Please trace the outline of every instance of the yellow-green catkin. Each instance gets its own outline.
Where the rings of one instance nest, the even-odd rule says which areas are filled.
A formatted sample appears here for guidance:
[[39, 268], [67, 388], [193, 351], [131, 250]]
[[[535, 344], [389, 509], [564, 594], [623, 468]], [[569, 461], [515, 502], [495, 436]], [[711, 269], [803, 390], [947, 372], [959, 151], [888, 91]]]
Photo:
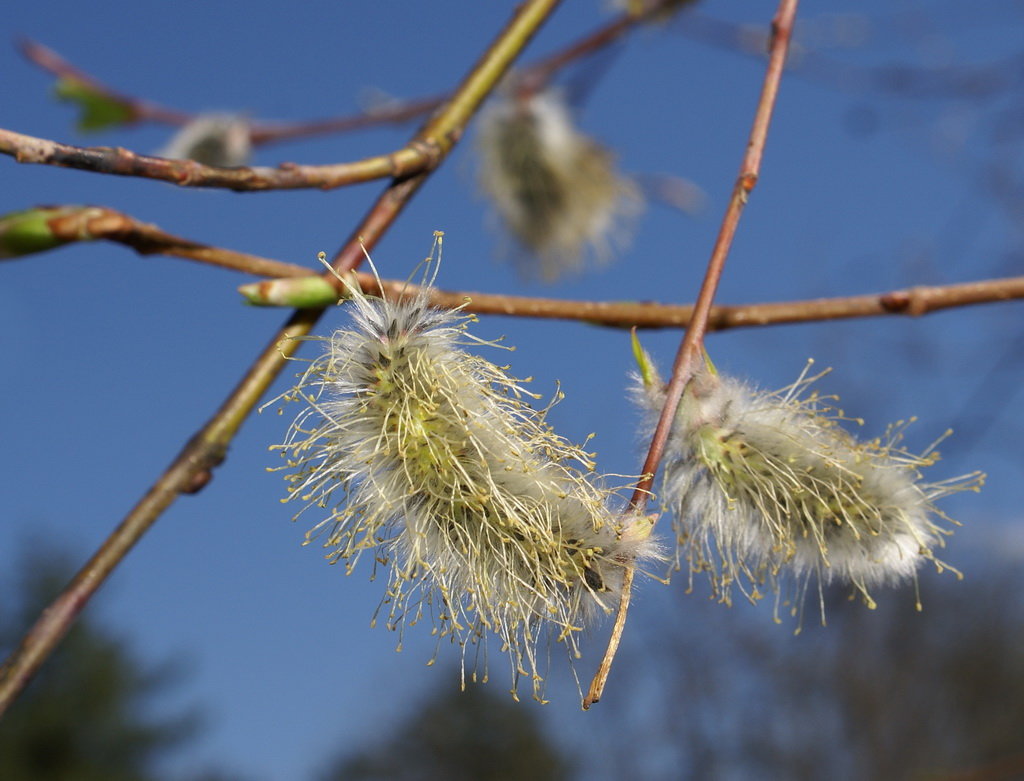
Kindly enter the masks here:
[[618, 173], [612, 152], [576, 128], [559, 91], [552, 89], [527, 96], [509, 95], [496, 99], [481, 115], [478, 142], [480, 184], [510, 234], [526, 252], [519, 255], [523, 275], [550, 282], [581, 269], [588, 254], [600, 261], [608, 260], [615, 245], [623, 243], [626, 219], [641, 209], [641, 198], [636, 183]]
[[[663, 463], [662, 500], [673, 515], [679, 545], [675, 565], [686, 559], [691, 575], [705, 572], [717, 597], [728, 604], [734, 586], [754, 602], [770, 591], [780, 603], [780, 583], [792, 584], [792, 611], [800, 612], [808, 584], [816, 581], [824, 623], [822, 585], [832, 582], [848, 583], [873, 607], [872, 588], [916, 578], [917, 567], [928, 560], [940, 571], [948, 567], [934, 555], [955, 524], [934, 505], [937, 499], [958, 491], [979, 489], [984, 477], [978, 472], [935, 483], [923, 481], [921, 471], [939, 460], [934, 446], [917, 455], [900, 446], [907, 423], [892, 424], [881, 438], [862, 442], [842, 428], [843, 413], [808, 387], [817, 379], [804, 372], [793, 385], [773, 393], [755, 389], [735, 379], [718, 374], [709, 364], [700, 370], [686, 388], [678, 409]], [[643, 369], [633, 393], [653, 424], [662, 406], [665, 390], [644, 353], [639, 352]]]
[[425, 620], [440, 639], [448, 638], [462, 648], [463, 664], [470, 649], [480, 656], [488, 634], [497, 635], [510, 660], [514, 681], [528, 677], [539, 700], [548, 639], [565, 643], [572, 657], [578, 656], [578, 639], [590, 613], [611, 610], [617, 603], [624, 568], [654, 553], [649, 520], [624, 521], [611, 505], [614, 493], [592, 477], [591, 456], [557, 435], [545, 421], [545, 410], [535, 410], [522, 399], [528, 394], [503, 369], [463, 348], [484, 344], [467, 333], [469, 318], [461, 313], [430, 308], [426, 289], [409, 301], [374, 299], [352, 289], [349, 303], [351, 324], [320, 341], [324, 348], [286, 398], [304, 404], [279, 448], [286, 461], [289, 496], [320, 517], [308, 536], [329, 550], [329, 559], [352, 570], [364, 553], [387, 572], [387, 588], [377, 614], [395, 631]]

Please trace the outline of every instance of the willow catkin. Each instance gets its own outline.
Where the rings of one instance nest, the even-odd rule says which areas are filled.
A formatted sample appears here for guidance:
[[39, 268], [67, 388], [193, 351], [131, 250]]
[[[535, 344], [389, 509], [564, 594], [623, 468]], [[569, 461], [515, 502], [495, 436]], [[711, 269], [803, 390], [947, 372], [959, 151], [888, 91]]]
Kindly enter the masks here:
[[244, 117], [230, 114], [202, 114], [180, 129], [163, 149], [159, 152], [160, 156], [172, 159], [189, 159], [207, 165], [223, 167], [235, 167], [247, 165], [252, 149], [250, 124]]
[[[918, 567], [927, 560], [941, 570], [946, 567], [935, 555], [953, 523], [934, 504], [939, 498], [961, 490], [978, 490], [984, 477], [978, 472], [937, 483], [924, 481], [920, 471], [939, 460], [934, 446], [918, 456], [900, 447], [906, 424], [894, 424], [879, 440], [859, 441], [838, 424], [844, 415], [821, 396], [806, 391], [816, 377], [807, 377], [807, 369], [792, 385], [778, 392], [764, 392], [703, 366], [688, 385], [679, 404], [663, 463], [662, 499], [673, 513], [679, 545], [675, 565], [685, 556], [692, 573], [706, 572], [716, 596], [729, 603], [734, 585], [754, 601], [768, 588], [779, 599], [781, 581], [795, 584], [793, 610], [799, 611], [809, 581], [849, 583], [873, 607], [871, 588], [915, 578]], [[645, 354], [639, 352], [642, 369], [633, 394], [654, 425], [664, 400], [664, 389]]]
[[509, 95], [497, 99], [481, 113], [478, 141], [480, 183], [507, 229], [527, 253], [520, 258], [523, 274], [549, 282], [581, 269], [588, 252], [601, 262], [609, 258], [613, 244], [621, 242], [623, 219], [639, 211], [641, 201], [637, 186], [617, 171], [613, 153], [575, 127], [568, 108], [557, 90], [551, 89], [525, 97]]
[[379, 611], [389, 628], [398, 630], [426, 619], [437, 634], [467, 649], [495, 633], [509, 656], [514, 678], [530, 677], [536, 698], [542, 697], [543, 641], [554, 638], [578, 656], [578, 637], [590, 613], [610, 610], [616, 606], [624, 568], [654, 553], [648, 519], [625, 522], [609, 505], [613, 492], [589, 476], [593, 466], [587, 453], [558, 436], [545, 421], [545, 410], [537, 411], [523, 401], [525, 390], [501, 368], [463, 349], [481, 343], [467, 333], [468, 316], [428, 306], [426, 286], [414, 299], [401, 301], [375, 299], [351, 290], [351, 325], [322, 340], [325, 352], [313, 360], [288, 398], [304, 404], [280, 448], [288, 465], [289, 498], [306, 503], [306, 510], [327, 511], [307, 536], [321, 539], [332, 561], [343, 561], [349, 572], [366, 552], [387, 572], [388, 585]]

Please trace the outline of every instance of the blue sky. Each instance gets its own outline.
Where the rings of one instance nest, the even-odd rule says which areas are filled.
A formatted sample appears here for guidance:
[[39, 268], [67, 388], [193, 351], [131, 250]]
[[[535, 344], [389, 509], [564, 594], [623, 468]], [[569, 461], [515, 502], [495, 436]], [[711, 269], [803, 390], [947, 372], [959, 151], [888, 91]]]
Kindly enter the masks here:
[[[247, 422], [209, 488], [178, 501], [134, 551], [89, 609], [123, 631], [145, 659], [187, 658], [191, 675], [166, 705], [198, 703], [208, 724], [179, 769], [215, 764], [253, 779], [303, 778], [334, 752], [386, 732], [428, 689], [453, 676], [450, 666], [424, 667], [433, 646], [425, 632], [413, 632], [400, 655], [391, 634], [368, 626], [383, 586], [326, 565], [292, 518], [269, 446], [282, 439], [288, 420], [269, 411]], [[7, 569], [30, 534], [50, 536], [85, 560], [216, 407], [286, 315], [242, 306], [235, 288], [248, 278], [172, 259], [143, 258], [112, 244], [96, 242], [0, 265], [0, 425], [5, 441], [0, 557]], [[784, 79], [759, 185], [744, 215], [718, 300], [728, 303], [843, 295], [1020, 273], [1020, 232], [989, 187], [993, 170], [1013, 174], [1020, 163], [1012, 90], [984, 100], [943, 95], [912, 98], [825, 82], [795, 71]], [[96, 2], [83, 6], [44, 1], [7, 8], [5, 30], [39, 40], [118, 89], [188, 111], [234, 110], [269, 119], [293, 120], [352, 112], [369, 87], [407, 98], [445, 89], [463, 75], [508, 16], [513, 3], [181, 3]], [[594, 86], [579, 119], [583, 128], [616, 150], [625, 172], [683, 175], [705, 189], [708, 207], [694, 219], [654, 204], [637, 221], [629, 248], [607, 269], [545, 287], [523, 281], [496, 259], [500, 245], [474, 181], [472, 131], [374, 252], [381, 275], [404, 278], [429, 249], [434, 229], [447, 232], [439, 287], [593, 299], [692, 301], [740, 161], [764, 73], [758, 59], [700, 43], [674, 29], [637, 32]], [[875, 435], [890, 421], [918, 415], [910, 445], [925, 446], [954, 422], [936, 478], [982, 468], [991, 476], [983, 494], [954, 497], [946, 507], [965, 523], [947, 553], [953, 564], [1024, 553], [1017, 527], [1020, 490], [1019, 358], [1007, 347], [1020, 338], [1020, 305], [1012, 303], [932, 315], [735, 331], [708, 339], [717, 365], [772, 389], [790, 383], [809, 356], [835, 369], [824, 385]], [[166, 184], [0, 161], [0, 214], [44, 202], [106, 205], [195, 240], [312, 266], [318, 252], [335, 250], [382, 187], [378, 182], [330, 192], [237, 193], [178, 189]], [[642, 448], [623, 390], [631, 361], [627, 333], [572, 324], [485, 317], [474, 332], [515, 344], [511, 370], [547, 396], [559, 381], [568, 398], [550, 417], [561, 433], [578, 441], [593, 431], [602, 472], [638, 472]], [[1009, 8], [975, 13], [952, 1], [927, 14], [915, 2], [848, 5], [871, 23], [857, 48], [832, 47], [826, 35], [820, 53], [870, 74], [892, 63], [925, 67], [998, 61], [1019, 47], [1020, 21]], [[51, 79], [0, 46], [0, 126], [45, 138], [152, 152], [167, 142], [168, 130], [150, 125], [83, 137], [73, 129], [72, 110], [49, 97]], [[607, 701], [581, 714], [570, 677], [556, 660], [548, 718], [588, 757], [630, 697], [612, 682]], [[393, 128], [262, 148], [254, 163], [344, 161], [397, 148], [413, 129]], [[531, 46], [527, 56], [548, 52], [608, 17], [599, 0], [567, 1]], [[702, 15], [763, 25], [775, 6], [708, 1]], [[638, 608], [655, 616], [662, 599], [693, 600], [680, 586], [645, 586]], [[663, 365], [670, 361], [680, 334], [660, 331], [643, 339]], [[624, 665], [657, 640], [654, 620], [627, 640]], [[835, 19], [808, 3], [804, 39], [812, 43]], [[322, 320], [320, 333], [346, 322], [340, 308]], [[763, 620], [766, 610], [737, 611], [738, 620]], [[492, 687], [506, 687], [498, 664]], [[594, 653], [579, 668], [589, 676]]]

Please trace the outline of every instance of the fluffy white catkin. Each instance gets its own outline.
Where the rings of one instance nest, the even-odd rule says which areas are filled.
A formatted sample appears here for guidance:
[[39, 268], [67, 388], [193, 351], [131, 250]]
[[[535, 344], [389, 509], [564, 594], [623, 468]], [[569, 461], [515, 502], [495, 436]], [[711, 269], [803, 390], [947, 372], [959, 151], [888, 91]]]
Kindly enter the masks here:
[[588, 454], [558, 436], [545, 421], [545, 415], [523, 402], [524, 390], [499, 367], [463, 349], [481, 343], [468, 334], [465, 314], [429, 308], [425, 292], [410, 301], [372, 299], [353, 289], [349, 303], [352, 323], [322, 341], [326, 351], [312, 362], [288, 397], [304, 404], [280, 447], [287, 462], [290, 498], [327, 513], [307, 536], [321, 539], [332, 561], [343, 561], [350, 572], [365, 551], [388, 573], [388, 586], [379, 609], [389, 628], [401, 630], [427, 617], [439, 639], [448, 637], [462, 648], [463, 661], [470, 645], [480, 650], [488, 633], [496, 634], [509, 655], [514, 681], [525, 675], [533, 681], [534, 696], [542, 697], [543, 642], [551, 638], [565, 643], [575, 657], [588, 612], [611, 610], [617, 603], [623, 570], [653, 552], [648, 519], [627, 523], [608, 505], [613, 493], [586, 474], [593, 469]]
[[520, 258], [523, 273], [549, 282], [581, 268], [588, 248], [599, 261], [609, 257], [615, 234], [621, 235], [623, 219], [641, 210], [641, 200], [637, 186], [617, 171], [612, 153], [575, 127], [568, 108], [558, 90], [551, 89], [525, 97], [510, 95], [495, 99], [481, 115], [478, 141], [480, 185], [511, 234], [529, 254]]
[[[870, 588], [916, 577], [916, 569], [927, 559], [940, 570], [946, 567], [934, 555], [952, 523], [933, 503], [951, 492], [979, 489], [984, 477], [978, 472], [938, 483], [923, 482], [920, 470], [939, 460], [933, 448], [917, 456], [900, 447], [906, 423], [890, 426], [883, 438], [860, 442], [837, 423], [844, 417], [827, 399], [806, 390], [817, 377], [808, 377], [806, 369], [794, 384], [776, 393], [757, 390], [706, 366], [690, 382], [681, 399], [663, 463], [662, 502], [673, 514], [679, 544], [675, 564], [685, 555], [691, 573], [706, 572], [716, 596], [729, 603], [733, 585], [752, 600], [760, 599], [763, 587], [773, 591], [778, 605], [781, 580], [786, 576], [795, 587], [793, 611], [799, 611], [809, 581], [816, 578], [824, 621], [820, 586], [834, 581], [851, 584], [871, 607]], [[637, 351], [642, 368], [632, 393], [654, 426], [664, 401], [664, 388], [645, 353]]]

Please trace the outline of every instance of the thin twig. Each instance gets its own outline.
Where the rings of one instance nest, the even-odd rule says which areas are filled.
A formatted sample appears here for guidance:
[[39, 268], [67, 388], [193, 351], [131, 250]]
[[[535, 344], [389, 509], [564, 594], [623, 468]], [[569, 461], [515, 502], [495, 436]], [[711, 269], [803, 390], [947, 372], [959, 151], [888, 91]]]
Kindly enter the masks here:
[[642, 17], [624, 14], [613, 21], [601, 27], [562, 50], [524, 68], [517, 76], [517, 87], [527, 93], [536, 92], [548, 85], [553, 78], [560, 70], [578, 59], [588, 56], [609, 45], [635, 27]]
[[[702, 346], [715, 293], [744, 207], [757, 181], [769, 126], [790, 41], [798, 0], [781, 0], [772, 24], [773, 35], [764, 83], [743, 161], [696, 301], [692, 318], [677, 354], [670, 381], [666, 390], [666, 400], [654, 432], [648, 454], [641, 471], [642, 476], [631, 499], [631, 512], [640, 516], [645, 510], [681, 396], [694, 371], [694, 365]], [[607, 649], [583, 702], [584, 710], [600, 700], [625, 627], [634, 575], [633, 568], [627, 567], [623, 581], [622, 597]]]
[[[73, 621], [114, 568], [168, 506], [182, 493], [195, 493], [212, 479], [212, 471], [224, 458], [229, 442], [300, 343], [296, 337], [309, 333], [325, 310], [297, 310], [271, 339], [222, 406], [185, 446], [180, 454], [51, 605], [42, 614], [0, 670], [0, 715], [6, 710], [70, 628]], [[434, 145], [443, 159], [455, 143], [463, 127], [560, 0], [529, 0], [520, 6], [517, 13], [454, 93], [452, 101], [417, 135], [416, 141]], [[333, 259], [339, 273], [354, 269], [362, 261], [362, 245], [372, 248], [430, 174], [426, 171], [415, 176], [392, 182]]]
[[[922, 67], [899, 63], [876, 66], [859, 66], [832, 59], [815, 51], [800, 47], [798, 42], [787, 65], [789, 71], [811, 80], [841, 89], [861, 91], [867, 89], [913, 99], [988, 99], [1005, 93], [1016, 86], [1019, 69], [1024, 62], [1024, 55], [1017, 53], [981, 64]], [[767, 35], [744, 25], [694, 13], [688, 16], [685, 23], [674, 26], [676, 31], [694, 41], [754, 58], [763, 60]]]
[[87, 86], [92, 90], [125, 107], [130, 113], [129, 122], [152, 121], [180, 127], [186, 124], [195, 117], [190, 113], [168, 108], [154, 102], [133, 97], [116, 91], [107, 86], [91, 75], [71, 64], [53, 50], [28, 38], [18, 38], [15, 44], [24, 57], [34, 64], [60, 78], [78, 82]]
[[17, 162], [52, 165], [115, 175], [141, 177], [169, 182], [178, 186], [220, 188], [242, 191], [321, 188], [328, 189], [388, 177], [397, 178], [414, 174], [436, 165], [441, 152], [433, 139], [415, 140], [406, 146], [389, 154], [373, 156], [359, 161], [321, 165], [305, 165], [283, 163], [276, 167], [248, 167], [228, 168], [205, 165], [191, 160], [169, 159], [138, 154], [120, 147], [79, 147], [0, 129], [0, 152], [14, 157]]
[[425, 115], [441, 107], [450, 96], [446, 94], [425, 97], [409, 100], [397, 100], [392, 104], [371, 108], [359, 114], [323, 119], [289, 123], [283, 122], [259, 122], [251, 124], [250, 141], [256, 146], [308, 137], [353, 131], [388, 124], [401, 124]]
[[[707, 331], [719, 331], [737, 328], [892, 315], [917, 316], [952, 308], [1024, 299], [1024, 275], [934, 286], [919, 286], [872, 294], [780, 302], [712, 306], [708, 316]], [[256, 297], [261, 305], [275, 305], [271, 287], [286, 279], [321, 278], [309, 267], [212, 246], [179, 237], [113, 209], [92, 206], [82, 207], [48, 207], [56, 215], [46, 222], [54, 238], [62, 243], [103, 239], [125, 245], [146, 256], [154, 254], [177, 257], [273, 279], [244, 286], [267, 290]], [[430, 288], [426, 290], [431, 305], [444, 309], [462, 308], [469, 313], [577, 321], [605, 327], [651, 329], [685, 327], [692, 321], [693, 305], [672, 305], [646, 301], [582, 301]], [[369, 273], [356, 273], [355, 278], [365, 294], [386, 296], [391, 301], [421, 295], [421, 287], [405, 280], [381, 280]], [[335, 276], [326, 280], [339, 298], [344, 292]]]
[[[720, 331], [738, 328], [891, 315], [916, 316], [948, 309], [1024, 298], [1024, 275], [937, 286], [920, 286], [872, 294], [780, 302], [712, 306], [708, 316], [707, 331]], [[648, 301], [582, 301], [429, 288], [427, 294], [432, 305], [441, 308], [463, 307], [467, 312], [547, 319], [571, 320], [604, 327], [650, 329], [686, 327], [692, 321], [694, 305], [671, 305]], [[307, 295], [309, 290], [287, 278], [243, 285], [240, 289], [250, 302], [259, 305], [285, 305], [294, 299], [288, 288]], [[383, 288], [389, 299], [416, 295], [417, 286], [395, 280], [384, 280], [380, 285], [369, 275], [356, 275], [364, 292], [377, 296]], [[344, 293], [336, 290], [336, 281], [316, 295], [336, 298]], [[304, 274], [288, 274], [292, 278], [310, 275], [306, 269]]]
[[[446, 94], [421, 98], [372, 109], [361, 114], [301, 122], [252, 122], [250, 126], [250, 141], [254, 146], [297, 138], [349, 131], [383, 124], [404, 122], [423, 115], [440, 107], [450, 96]], [[169, 108], [154, 102], [122, 93], [108, 86], [94, 76], [71, 64], [52, 49], [28, 38], [17, 40], [17, 46], [24, 57], [32, 63], [59, 78], [71, 80], [88, 86], [92, 91], [124, 107], [129, 113], [128, 123], [147, 121], [180, 127], [197, 118], [197, 114]]]
[[[307, 137], [345, 132], [387, 124], [403, 123], [436, 110], [450, 98], [449, 93], [406, 100], [396, 100], [393, 104], [372, 108], [361, 113], [330, 118], [295, 122], [254, 121], [250, 123], [250, 141], [255, 146]], [[196, 114], [166, 107], [154, 102], [127, 95], [108, 86], [94, 76], [73, 65], [51, 49], [28, 38], [21, 38], [16, 45], [27, 60], [55, 76], [80, 82], [99, 94], [125, 107], [130, 113], [130, 122], [151, 121], [179, 127], [196, 118]], [[521, 74], [522, 80], [537, 89], [547, 84], [560, 69], [612, 43], [639, 23], [659, 13], [663, 7], [671, 5], [674, 0], [653, 0], [641, 13], [625, 13], [563, 49], [545, 57], [524, 68]]]

